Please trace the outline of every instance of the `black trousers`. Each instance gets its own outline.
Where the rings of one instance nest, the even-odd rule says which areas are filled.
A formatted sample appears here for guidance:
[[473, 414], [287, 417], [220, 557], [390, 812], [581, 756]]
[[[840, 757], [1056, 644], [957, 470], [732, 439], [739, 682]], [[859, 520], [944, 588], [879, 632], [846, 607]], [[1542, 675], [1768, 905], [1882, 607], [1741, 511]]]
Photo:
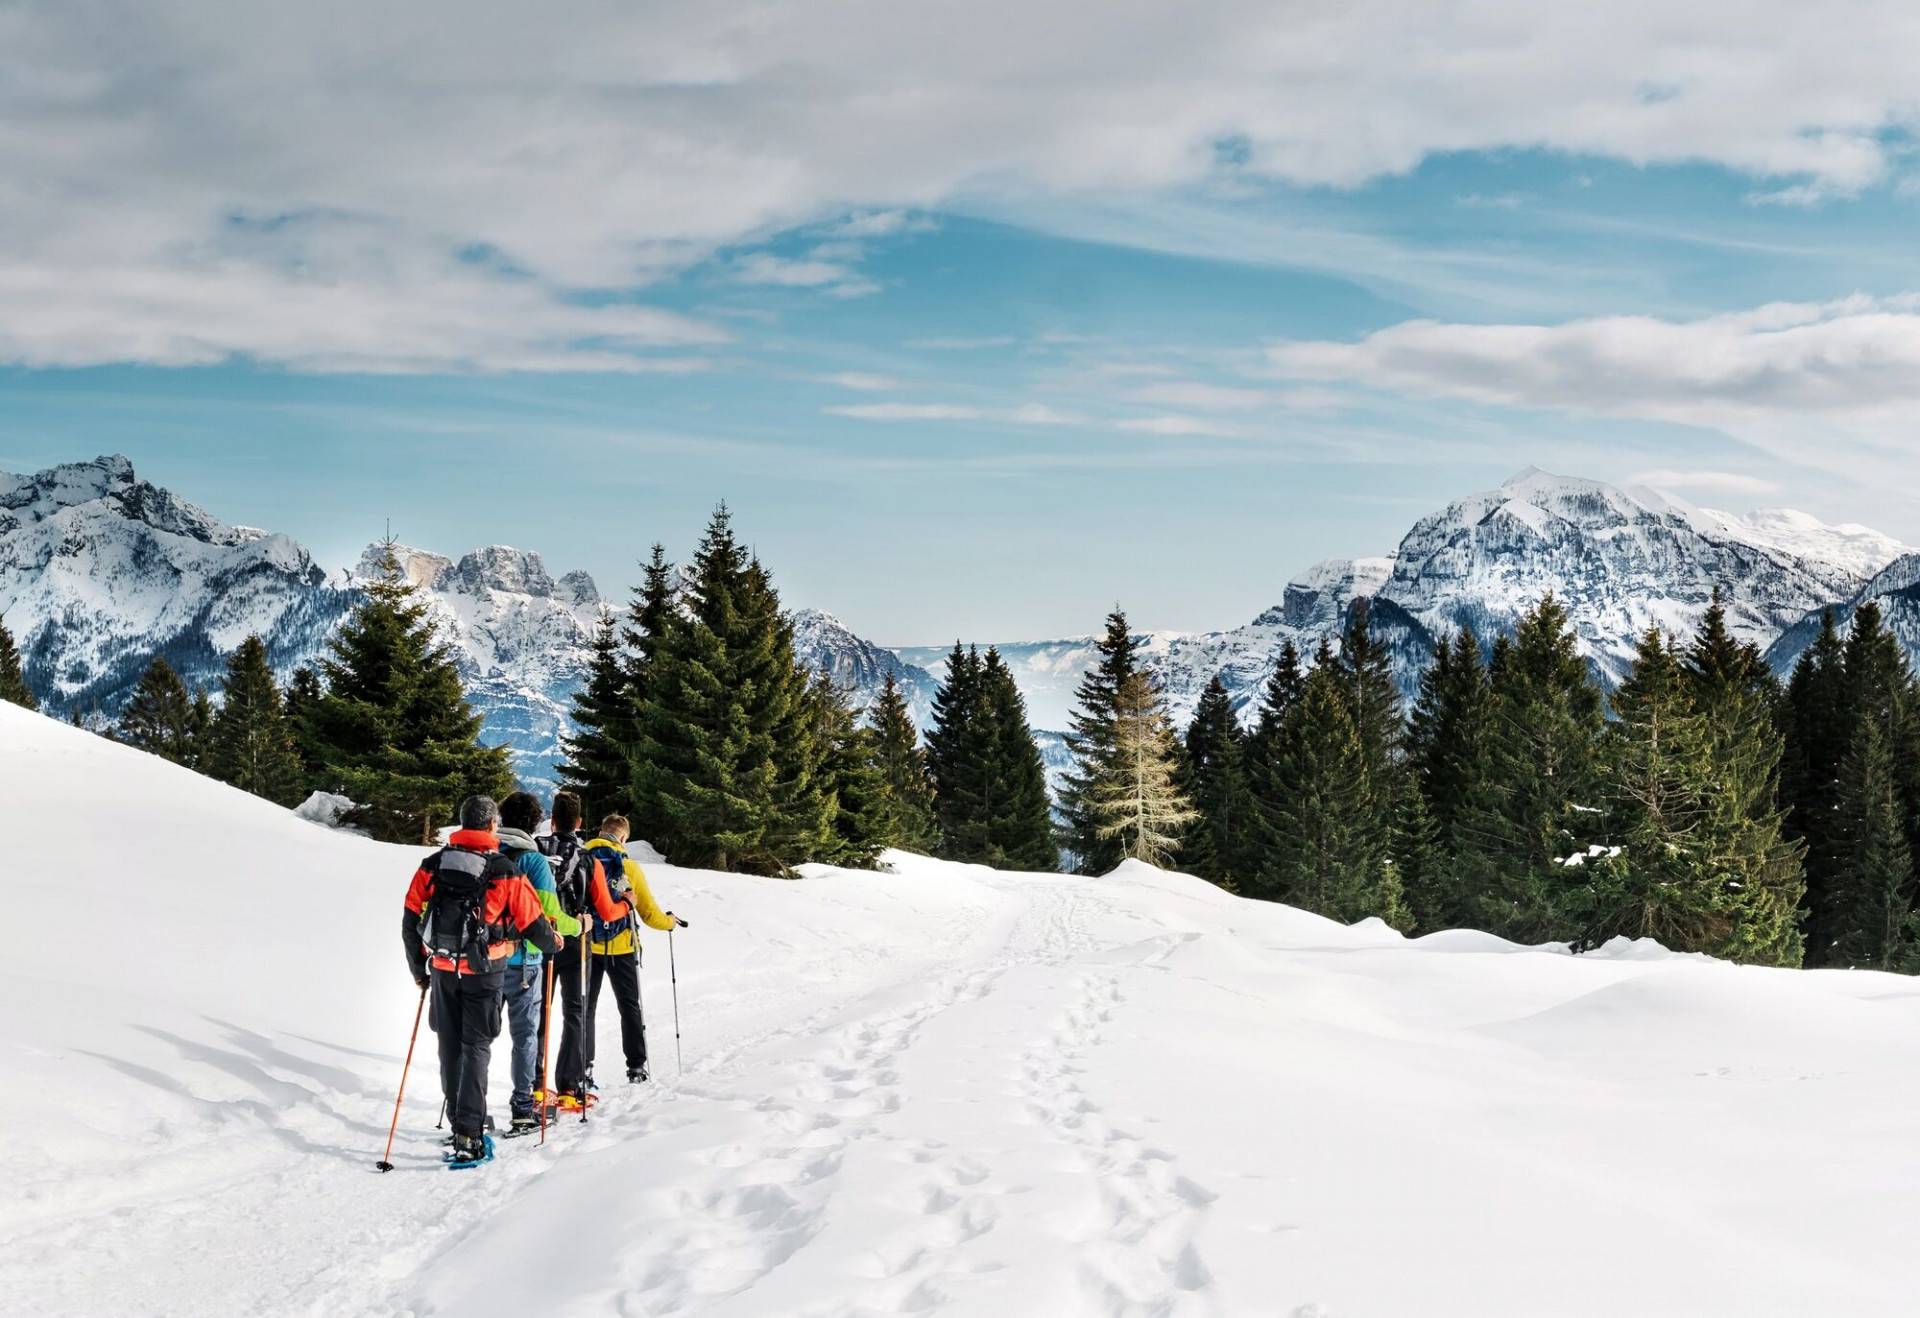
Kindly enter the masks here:
[[483, 1134], [486, 1121], [486, 1092], [491, 1048], [500, 1031], [505, 977], [501, 970], [462, 975], [437, 968], [431, 972], [431, 1025], [437, 1036], [442, 1085], [454, 1134], [471, 1136]]
[[584, 1023], [584, 1013], [586, 969], [579, 948], [584, 945], [570, 942], [554, 959], [554, 990], [561, 1018], [561, 1033], [552, 1087], [556, 1092], [579, 1094], [591, 1059], [589, 1036]]
[[591, 1074], [594, 1058], [596, 1009], [603, 981], [610, 979], [620, 1018], [623, 1050], [627, 1067], [631, 1070], [646, 1064], [647, 1052], [639, 982], [639, 962], [634, 955], [592, 955], [591, 982], [585, 1013], [585, 1066]]

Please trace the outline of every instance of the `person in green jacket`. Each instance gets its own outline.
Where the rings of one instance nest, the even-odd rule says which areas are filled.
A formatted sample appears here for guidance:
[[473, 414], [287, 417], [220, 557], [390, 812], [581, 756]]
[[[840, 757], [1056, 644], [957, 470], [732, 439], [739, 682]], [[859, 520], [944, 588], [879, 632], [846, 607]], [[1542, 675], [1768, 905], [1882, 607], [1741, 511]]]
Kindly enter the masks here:
[[[518, 1134], [538, 1127], [539, 1119], [535, 1090], [545, 1088], [543, 1041], [546, 1029], [545, 967], [543, 953], [532, 942], [523, 942], [506, 962], [505, 1007], [512, 1039], [511, 1054], [513, 1086], [511, 1101], [511, 1131]], [[499, 850], [528, 880], [548, 921], [564, 942], [583, 935], [582, 923], [562, 911], [551, 867], [532, 836], [545, 814], [536, 797], [526, 792], [514, 792], [500, 803]]]

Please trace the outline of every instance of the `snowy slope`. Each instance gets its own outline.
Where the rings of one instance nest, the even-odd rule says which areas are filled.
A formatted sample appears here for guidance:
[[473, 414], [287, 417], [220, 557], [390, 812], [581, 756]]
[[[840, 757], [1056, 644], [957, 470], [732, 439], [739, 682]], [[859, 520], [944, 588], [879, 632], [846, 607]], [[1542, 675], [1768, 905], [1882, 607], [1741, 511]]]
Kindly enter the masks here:
[[[10, 1311], [72, 1315], [888, 1315], [1370, 1315], [1911, 1313], [1908, 1240], [1920, 1212], [1920, 1134], [1910, 1117], [1920, 1066], [1920, 993], [1901, 976], [1740, 968], [1638, 946], [1581, 959], [1458, 931], [1409, 943], [1377, 926], [1346, 927], [1137, 866], [1100, 880], [1012, 875], [901, 857], [899, 875], [822, 872], [798, 883], [654, 868], [655, 891], [694, 924], [677, 939], [687, 1067], [674, 1075], [661, 939], [649, 937], [646, 988], [661, 1083], [613, 1091], [593, 1122], [505, 1146], [493, 1167], [449, 1177], [434, 1164], [432, 1069], [415, 1070], [392, 1176], [374, 1173], [415, 1000], [396, 946], [398, 898], [417, 852], [330, 833], [229, 789], [19, 710], [0, 705], [0, 795], [26, 819], [110, 820], [112, 826], [16, 829], [0, 885], [13, 911], [45, 911], [48, 874], [74, 875], [94, 895], [81, 931], [19, 925], [5, 973], [23, 1009], [2, 1016], [0, 1290]], [[123, 940], [90, 916], [114, 887], [133, 894]]]

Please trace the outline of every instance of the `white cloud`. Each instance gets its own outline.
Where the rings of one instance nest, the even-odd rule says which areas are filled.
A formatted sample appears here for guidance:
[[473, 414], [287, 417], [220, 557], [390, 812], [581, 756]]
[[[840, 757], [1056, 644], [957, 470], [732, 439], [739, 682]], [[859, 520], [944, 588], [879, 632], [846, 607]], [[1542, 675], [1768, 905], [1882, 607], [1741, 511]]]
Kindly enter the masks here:
[[872, 421], [980, 421], [1039, 426], [1085, 425], [1087, 418], [1040, 404], [1026, 404], [1011, 408], [996, 408], [951, 404], [874, 403], [838, 406], [822, 409], [826, 414]]
[[1629, 484], [1640, 484], [1667, 491], [1687, 491], [1769, 498], [1782, 494], [1782, 486], [1775, 481], [1743, 473], [1712, 470], [1679, 470], [1662, 468], [1642, 471], [1629, 478]]
[[765, 253], [749, 253], [736, 259], [733, 265], [733, 277], [738, 283], [816, 289], [834, 297], [857, 297], [878, 291], [879, 286], [841, 262], [816, 259], [796, 260]]
[[1297, 342], [1275, 346], [1268, 354], [1276, 372], [1295, 378], [1350, 382], [1422, 396], [1688, 424], [1719, 429], [1796, 463], [1847, 473], [1857, 480], [1904, 480], [1920, 418], [1920, 293], [1883, 298], [1859, 295], [1827, 303], [1781, 303], [1682, 323], [1619, 315], [1554, 325], [1469, 325], [1415, 320], [1377, 332], [1355, 343]]
[[1195, 381], [1171, 381], [1150, 385], [1134, 391], [1128, 396], [1137, 401], [1170, 406], [1192, 408], [1204, 411], [1231, 411], [1256, 409], [1271, 404], [1274, 400], [1273, 394], [1263, 390], [1213, 385]]
[[1122, 431], [1170, 436], [1191, 436], [1238, 437], [1242, 432], [1236, 428], [1215, 420], [1175, 414], [1165, 414], [1147, 417], [1123, 419], [1115, 424], [1115, 428]]
[[999, 335], [974, 337], [932, 337], [905, 341], [905, 346], [911, 349], [937, 351], [969, 351], [1012, 346], [1020, 341], [1012, 336]]
[[[788, 226], [842, 222], [840, 238], [883, 237], [951, 196], [1138, 193], [1271, 179], [1342, 186], [1412, 167], [1432, 153], [1511, 147], [1597, 155], [1641, 164], [1706, 161], [1746, 173], [1784, 199], [1845, 194], [1888, 178], [1902, 133], [1916, 126], [1910, 52], [1920, 45], [1920, 10], [1896, 0], [1760, 0], [1741, 6], [1624, 0], [1598, 24], [1588, 8], [1498, 0], [1464, 9], [1393, 0], [1305, 8], [1248, 0], [1199, 0], [1189, 5], [873, 5], [853, 0], [768, 0], [744, 23], [737, 4], [569, 5], [564, 17], [521, 0], [237, 6], [210, 0], [105, 1], [0, 7], [0, 250], [17, 270], [54, 272], [75, 323], [49, 341], [31, 308], [0, 306], [0, 331], [16, 360], [166, 360], [231, 344], [311, 369], [331, 348], [272, 313], [257, 327], [196, 296], [209, 267], [240, 302], [265, 303], [290, 287], [398, 307], [445, 305], [432, 283], [453, 282], [472, 313], [505, 321], [535, 305], [544, 323], [574, 315], [573, 290], [622, 289]], [[326, 260], [327, 234], [375, 235], [376, 260]], [[396, 357], [425, 358], [403, 313], [391, 345]], [[376, 317], [356, 346], [379, 351]], [[531, 340], [493, 358], [551, 350]], [[804, 285], [853, 294], [860, 281]], [[78, 323], [112, 328], [91, 342]]]
[[816, 377], [820, 382], [859, 392], [882, 392], [896, 390], [907, 387], [904, 382], [885, 375], [860, 372], [841, 372]]

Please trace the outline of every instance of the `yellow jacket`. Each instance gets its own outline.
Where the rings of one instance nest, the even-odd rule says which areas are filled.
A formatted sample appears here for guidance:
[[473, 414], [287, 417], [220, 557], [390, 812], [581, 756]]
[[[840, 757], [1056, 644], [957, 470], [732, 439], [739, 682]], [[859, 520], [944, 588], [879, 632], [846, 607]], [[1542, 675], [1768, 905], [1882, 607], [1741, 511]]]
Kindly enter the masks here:
[[[586, 851], [604, 853], [595, 857], [591, 901], [600, 918], [595, 925], [596, 932], [604, 925], [619, 925], [618, 931], [604, 941], [590, 941], [590, 951], [597, 955], [629, 956], [633, 954], [635, 935], [629, 915], [635, 915], [650, 928], [665, 931], [675, 927], [674, 920], [661, 910], [650, 891], [641, 867], [626, 853], [621, 845], [603, 836], [585, 843]], [[620, 858], [621, 877], [610, 889], [604, 871], [608, 851]]]

